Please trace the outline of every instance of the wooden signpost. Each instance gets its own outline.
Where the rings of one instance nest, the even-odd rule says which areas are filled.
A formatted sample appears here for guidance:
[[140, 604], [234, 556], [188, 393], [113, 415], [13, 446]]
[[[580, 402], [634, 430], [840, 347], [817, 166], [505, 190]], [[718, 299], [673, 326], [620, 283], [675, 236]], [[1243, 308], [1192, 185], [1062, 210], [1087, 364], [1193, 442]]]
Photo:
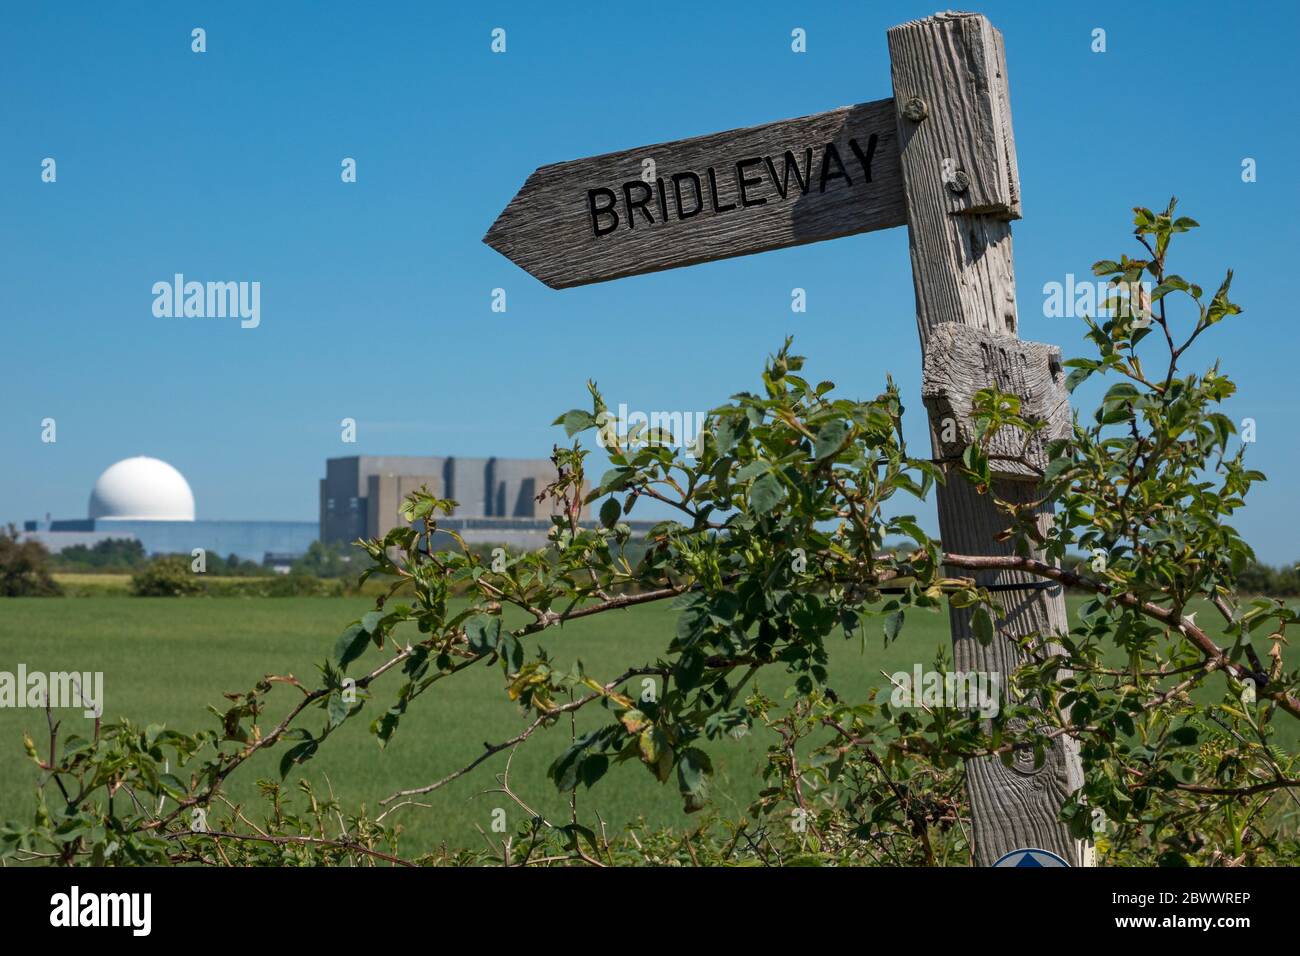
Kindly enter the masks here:
[[906, 220], [894, 101], [882, 100], [810, 116], [540, 167], [528, 179], [485, 236], [485, 241], [551, 287], [562, 288], [904, 225]]
[[[533, 173], [484, 237], [487, 243], [556, 289], [899, 226], [908, 227], [924, 372], [923, 397], [930, 415], [933, 450], [941, 461], [969, 442], [972, 393], [991, 385], [1022, 397], [1024, 412], [1048, 423], [1048, 435], [1068, 425], [1069, 407], [1057, 348], [1018, 340], [1010, 222], [1020, 217], [1020, 197], [1002, 37], [981, 14], [943, 13], [888, 30], [894, 98], [795, 119], [541, 167]], [[968, 761], [975, 862], [988, 867], [1016, 850], [1046, 850], [1074, 866], [1091, 864], [1090, 845], [1072, 838], [1057, 814], [1066, 797], [1083, 782], [1078, 753], [1069, 738], [1056, 738], [1040, 767], [1025, 753], [1006, 766], [994, 757]], [[994, 586], [1007, 613], [988, 647], [974, 638], [968, 609], [950, 609], [955, 669], [1010, 675], [1022, 660], [1017, 640], [1032, 635], [1050, 653], [1050, 637], [1068, 630], [1063, 593], [1020, 572], [976, 572], [979, 582]], [[971, 555], [1010, 555], [1011, 543], [998, 540], [1006, 522], [991, 499], [954, 475], [936, 490], [941, 540], [948, 553]], [[1038, 499], [1034, 467], [1042, 467], [1040, 442], [993, 458], [996, 495], [1025, 504]]]

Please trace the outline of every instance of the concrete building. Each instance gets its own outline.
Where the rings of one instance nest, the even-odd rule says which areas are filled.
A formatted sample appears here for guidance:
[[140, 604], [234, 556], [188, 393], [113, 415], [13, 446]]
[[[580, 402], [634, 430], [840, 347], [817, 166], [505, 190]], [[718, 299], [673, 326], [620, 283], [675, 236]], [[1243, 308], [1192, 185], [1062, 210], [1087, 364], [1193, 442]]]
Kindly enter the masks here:
[[555, 467], [549, 459], [523, 459], [390, 456], [356, 456], [326, 460], [326, 476], [320, 482], [320, 540], [325, 544], [381, 537], [402, 522], [397, 511], [406, 496], [425, 487], [432, 494], [458, 502], [451, 519], [439, 523], [469, 533], [472, 540], [506, 543], [544, 542], [545, 532], [551, 527], [549, 506], [536, 502], [536, 496], [554, 479]]

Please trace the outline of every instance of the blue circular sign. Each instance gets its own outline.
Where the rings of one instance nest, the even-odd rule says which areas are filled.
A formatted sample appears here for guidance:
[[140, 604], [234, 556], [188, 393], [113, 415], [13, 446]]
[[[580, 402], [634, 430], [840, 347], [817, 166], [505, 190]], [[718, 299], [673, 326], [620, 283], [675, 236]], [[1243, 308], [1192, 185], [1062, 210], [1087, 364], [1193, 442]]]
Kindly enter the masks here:
[[1067, 861], [1052, 852], [1036, 848], [1027, 848], [1011, 851], [1000, 858], [992, 865], [996, 867], [1070, 867]]

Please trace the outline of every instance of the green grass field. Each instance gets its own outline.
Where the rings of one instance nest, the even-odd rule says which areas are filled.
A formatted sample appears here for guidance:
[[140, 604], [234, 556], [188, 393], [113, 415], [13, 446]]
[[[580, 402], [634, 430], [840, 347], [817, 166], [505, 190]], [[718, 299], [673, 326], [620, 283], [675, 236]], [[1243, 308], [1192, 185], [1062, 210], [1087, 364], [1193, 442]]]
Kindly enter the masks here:
[[[106, 716], [191, 730], [215, 726], [206, 705], [223, 706], [222, 692], [246, 690], [265, 673], [293, 674], [314, 687], [317, 669], [346, 623], [373, 606], [365, 599], [309, 598], [259, 599], [165, 599], [91, 597], [74, 599], [8, 599], [0, 607], [0, 669], [14, 670], [21, 661], [32, 671], [104, 671]], [[479, 755], [483, 743], [506, 739], [526, 726], [518, 707], [505, 697], [500, 668], [482, 666], [438, 684], [411, 707], [390, 747], [382, 752], [366, 727], [381, 705], [386, 707], [399, 682], [395, 676], [377, 684], [376, 701], [337, 732], [302, 770], [324, 790], [325, 776], [346, 807], [366, 803], [374, 813], [378, 800], [399, 789], [432, 782]], [[612, 678], [634, 662], [653, 659], [673, 630], [674, 614], [667, 607], [647, 606], [576, 622], [546, 635], [542, 644], [563, 667], [580, 658], [593, 676]], [[500, 794], [484, 794], [506, 761], [503, 753], [427, 799], [432, 807], [399, 810], [406, 853], [446, 841], [450, 846], [483, 846], [474, 823], [488, 830], [493, 808], [503, 806], [512, 822], [523, 815]], [[835, 647], [835, 687], [850, 700], [886, 683], [879, 670], [909, 668], [914, 660], [930, 661], [937, 647], [948, 642], [946, 616], [934, 614], [909, 619], [910, 640], [883, 653], [874, 641], [863, 657], [858, 640]], [[659, 785], [639, 764], [614, 767], [604, 782], [580, 797], [580, 810], [598, 810], [611, 827], [644, 817], [651, 824], [685, 824], [675, 784]], [[43, 711], [0, 709], [0, 819], [26, 818], [33, 808], [37, 770], [22, 754], [21, 735], [25, 729], [44, 747], [47, 725]], [[511, 766], [511, 786], [536, 809], [563, 816], [565, 805], [544, 771], [569, 740], [565, 728], [557, 727], [519, 747]], [[757, 792], [765, 739], [755, 736], [709, 745], [718, 775], [715, 792], [722, 807], [740, 813]], [[278, 777], [279, 750], [260, 756], [231, 777], [232, 794], [254, 803], [256, 779]], [[76, 710], [59, 711], [65, 732], [87, 733], [91, 723]], [[609, 718], [591, 707], [579, 718], [579, 731]], [[787, 683], [775, 672], [760, 687], [778, 696]], [[287, 708], [297, 691], [281, 685], [272, 696]], [[362, 662], [379, 663], [379, 652], [372, 650]], [[324, 722], [323, 713], [307, 720], [315, 728]]]
[[[31, 671], [104, 671], [105, 719], [123, 718], [190, 731], [215, 727], [206, 705], [223, 706], [222, 692], [248, 690], [264, 673], [292, 674], [314, 687], [317, 669], [346, 624], [374, 605], [367, 599], [317, 598], [238, 599], [232, 598], [166, 599], [87, 597], [74, 599], [7, 599], [0, 603], [0, 670], [14, 671], [20, 661]], [[500, 668], [481, 666], [439, 683], [412, 705], [388, 751], [381, 751], [366, 727], [391, 700], [399, 681], [395, 674], [377, 684], [376, 700], [334, 735], [311, 762], [290, 774], [290, 785], [304, 772], [325, 792], [325, 777], [346, 808], [366, 804], [374, 815], [379, 800], [397, 790], [432, 782], [472, 760], [486, 743], [507, 739], [526, 726], [517, 706], [505, 697]], [[561, 667], [581, 658], [591, 675], [609, 680], [631, 664], [655, 659], [673, 628], [675, 615], [667, 606], [648, 606], [585, 619], [546, 633], [541, 642]], [[407, 807], [393, 816], [404, 828], [402, 852], [412, 855], [444, 842], [453, 847], [482, 847], [475, 824], [488, 831], [494, 807], [505, 807], [512, 828], [524, 814], [501, 794], [484, 794], [506, 761], [504, 753], [427, 798], [430, 808]], [[836, 642], [832, 658], [832, 684], [844, 700], [862, 700], [871, 689], [887, 689], [882, 671], [909, 670], [917, 660], [928, 666], [939, 648], [949, 646], [947, 615], [911, 613], [899, 641], [885, 651], [876, 625], [864, 651], [858, 640]], [[580, 812], [596, 810], [612, 828], [643, 817], [649, 824], [687, 826], [673, 782], [660, 786], [638, 763], [616, 766], [593, 791], [580, 793]], [[48, 734], [43, 710], [1, 709], [0, 714], [0, 820], [28, 818], [34, 806], [37, 771], [21, 750], [24, 729], [44, 748]], [[759, 788], [766, 734], [707, 744], [717, 772], [715, 798], [723, 811], [738, 817]], [[517, 751], [511, 767], [511, 785], [521, 797], [546, 815], [566, 816], [566, 806], [544, 771], [569, 740], [565, 727], [535, 736]], [[255, 781], [277, 777], [282, 747], [257, 757], [230, 777], [230, 793], [260, 811]], [[92, 724], [77, 710], [63, 710], [63, 732], [86, 733]], [[774, 669], [757, 686], [779, 698], [788, 680]], [[282, 685], [273, 694], [273, 715], [290, 706], [297, 691]], [[579, 731], [607, 720], [609, 715], [590, 707], [579, 715]], [[378, 664], [381, 653], [372, 649], [360, 663]], [[314, 712], [307, 725], [319, 730], [324, 712]]]

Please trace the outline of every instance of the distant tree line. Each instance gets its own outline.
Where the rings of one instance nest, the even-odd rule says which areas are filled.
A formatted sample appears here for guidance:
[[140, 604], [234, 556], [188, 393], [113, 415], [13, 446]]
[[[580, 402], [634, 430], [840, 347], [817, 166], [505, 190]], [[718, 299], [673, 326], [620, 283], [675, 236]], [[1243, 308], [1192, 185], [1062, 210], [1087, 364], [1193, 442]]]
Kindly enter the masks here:
[[1240, 576], [1238, 582], [1241, 592], [1278, 597], [1294, 597], [1300, 595], [1300, 562], [1277, 568], [1252, 562]]
[[[215, 593], [211, 586], [188, 587], [180, 582], [181, 571], [190, 576], [191, 555], [158, 555], [150, 559], [137, 539], [105, 539], [90, 546], [74, 545], [52, 555], [38, 540], [20, 538], [14, 524], [0, 530], [0, 596], [56, 596], [63, 593], [53, 573], [128, 573], [139, 579], [138, 588], [133, 581], [133, 594]], [[338, 543], [325, 545], [316, 540], [291, 566], [288, 577], [354, 583], [370, 560], [358, 549]], [[1241, 573], [1237, 582], [1242, 593], [1284, 598], [1300, 596], [1300, 562], [1276, 567], [1252, 561]], [[255, 561], [213, 554], [206, 557], [206, 574], [214, 578], [231, 577], [268, 578], [285, 577]], [[230, 593], [288, 595], [333, 593], [336, 588], [317, 588], [301, 580], [283, 585], [234, 587]], [[1090, 558], [1075, 554], [1064, 563], [1070, 569], [1087, 575]], [[496, 546], [476, 543], [470, 549], [485, 561], [490, 561]], [[629, 560], [637, 560], [646, 547], [644, 541], [629, 542]], [[886, 554], [901, 546], [885, 546]]]
[[[77, 573], [133, 574], [166, 555], [149, 556], [139, 540], [124, 538], [109, 538], [90, 545], [74, 545], [48, 557], [48, 566], [52, 572]], [[305, 554], [292, 563], [289, 574], [329, 578], [339, 578], [358, 575], [367, 562], [360, 550], [354, 550], [359, 562], [349, 553], [350, 549], [340, 544], [323, 545], [318, 541], [312, 543]], [[217, 577], [263, 577], [276, 575], [275, 569], [234, 554], [225, 557], [209, 552], [205, 557], [205, 573]], [[184, 559], [187, 564], [193, 559], [190, 554], [176, 554], [169, 557]]]
[[[1276, 567], [1258, 562], [1249, 562], [1237, 578], [1237, 590], [1244, 595], [1249, 595], [1285, 598], [1300, 596], [1300, 561]], [[1089, 576], [1091, 559], [1085, 556], [1075, 555], [1063, 562], [1068, 569], [1084, 576]]]
[[[91, 546], [79, 545], [69, 546], [50, 556], [50, 569], [56, 572], [75, 573], [133, 573], [149, 564], [150, 559], [139, 539], [111, 538], [97, 542]], [[257, 562], [240, 558], [234, 554], [224, 557], [214, 553], [205, 556], [206, 573], [218, 576], [262, 576], [274, 572]], [[189, 562], [191, 555], [181, 555]]]
[[[217, 554], [205, 555], [204, 574], [194, 573], [192, 554], [148, 555], [138, 539], [106, 539], [91, 545], [74, 545], [52, 555], [40, 540], [23, 537], [13, 525], [0, 526], [0, 596], [58, 596], [64, 593], [54, 574], [131, 574], [131, 593], [139, 595], [225, 594], [247, 596], [329, 595], [347, 592], [370, 561], [362, 551], [340, 544], [313, 542], [305, 553], [292, 564], [287, 574], [232, 554], [224, 558]], [[244, 582], [219, 580], [230, 578], [249, 579]]]
[[296, 560], [291, 566], [290, 575], [306, 575], [324, 579], [355, 578], [371, 563], [365, 553], [358, 548], [340, 543], [323, 544], [319, 541], [313, 541], [304, 555]]

